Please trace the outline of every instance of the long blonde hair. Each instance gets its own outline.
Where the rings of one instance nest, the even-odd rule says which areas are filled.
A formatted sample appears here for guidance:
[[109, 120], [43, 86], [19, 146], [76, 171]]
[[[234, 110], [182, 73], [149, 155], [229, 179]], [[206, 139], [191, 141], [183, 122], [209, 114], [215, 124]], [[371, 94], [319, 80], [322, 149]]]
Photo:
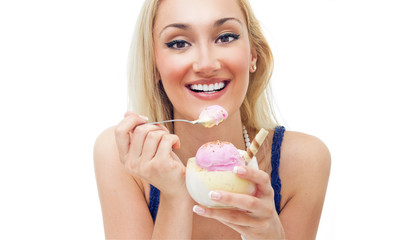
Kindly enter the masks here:
[[[173, 106], [167, 96], [161, 83], [154, 58], [153, 31], [157, 11], [161, 0], [146, 0], [142, 7], [135, 27], [129, 55], [128, 68], [128, 90], [129, 98], [128, 106], [130, 110], [143, 115], [148, 116], [151, 121], [159, 121], [173, 118]], [[272, 53], [260, 26], [259, 22], [255, 17], [248, 0], [237, 0], [246, 19], [251, 48], [257, 52], [257, 68], [255, 72], [250, 74], [250, 81], [246, 96], [240, 108], [242, 122], [250, 131], [256, 131], [262, 128], [273, 129], [277, 124], [276, 118], [273, 106], [271, 89], [269, 84], [273, 70], [274, 62]], [[173, 133], [173, 127], [170, 123], [165, 126]]]

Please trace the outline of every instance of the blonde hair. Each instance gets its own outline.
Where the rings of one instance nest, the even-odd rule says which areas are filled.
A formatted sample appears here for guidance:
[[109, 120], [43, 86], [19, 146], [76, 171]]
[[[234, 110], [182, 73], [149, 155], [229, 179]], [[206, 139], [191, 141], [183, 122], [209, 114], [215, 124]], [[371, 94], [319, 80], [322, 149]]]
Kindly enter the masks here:
[[[173, 118], [173, 106], [167, 96], [161, 83], [154, 58], [153, 31], [157, 11], [159, 6], [160, 0], [146, 0], [143, 5], [136, 24], [130, 49], [128, 65], [128, 78], [129, 110], [149, 117], [151, 121], [159, 121]], [[274, 66], [273, 55], [260, 26], [259, 22], [255, 17], [248, 0], [237, 0], [246, 19], [250, 42], [252, 49], [257, 52], [257, 68], [255, 72], [250, 74], [250, 81], [246, 96], [240, 108], [242, 122], [250, 131], [256, 131], [261, 128], [272, 129], [278, 124], [275, 115], [272, 103], [272, 95], [270, 85], [270, 80]], [[173, 133], [173, 127], [170, 123], [165, 126]]]

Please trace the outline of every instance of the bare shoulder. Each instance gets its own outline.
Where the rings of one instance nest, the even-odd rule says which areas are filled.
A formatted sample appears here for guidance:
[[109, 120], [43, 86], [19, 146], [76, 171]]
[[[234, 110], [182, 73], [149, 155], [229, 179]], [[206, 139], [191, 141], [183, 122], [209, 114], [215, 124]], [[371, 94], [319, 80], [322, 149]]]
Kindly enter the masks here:
[[140, 181], [127, 173], [123, 165], [120, 161], [118, 150], [116, 143], [115, 136], [115, 132], [116, 126], [113, 126], [106, 129], [97, 137], [95, 142], [93, 151], [95, 171], [96, 171], [96, 177], [102, 175], [109, 178], [110, 181], [114, 179], [113, 177], [122, 178], [124, 177], [130, 179], [139, 183]]
[[108, 128], [101, 132], [101, 134], [97, 137], [95, 142], [93, 151], [94, 163], [96, 174], [96, 178], [100, 174], [112, 174], [112, 171], [108, 170], [116, 170], [120, 172], [125, 169], [120, 162], [118, 150], [115, 139], [115, 126], [113, 126]]
[[117, 148], [115, 145], [115, 135], [114, 137], [115, 126], [113, 126], [108, 128], [101, 132], [101, 133], [97, 138], [95, 142], [94, 149], [94, 160], [97, 161], [101, 161], [113, 158], [118, 158], [118, 153]]
[[331, 163], [331, 158], [330, 153], [326, 145], [318, 138], [304, 133], [287, 131], [284, 136], [281, 150], [280, 169], [280, 176], [282, 184], [282, 197], [280, 218], [285, 230], [286, 237], [292, 239], [314, 239], [316, 235], [326, 193], [330, 171]]
[[281, 154], [281, 171], [286, 171], [286, 174], [289, 174], [289, 178], [299, 178], [303, 180], [303, 177], [307, 177], [311, 178], [319, 176], [320, 177], [328, 177], [330, 171], [331, 161], [330, 153], [328, 148], [322, 140], [314, 136], [303, 133], [290, 131], [286, 131], [284, 137], [282, 145]]
[[145, 193], [144, 186], [141, 180], [134, 177], [129, 174], [120, 160], [115, 138], [115, 127], [110, 127], [103, 131], [97, 138], [94, 145], [94, 164], [96, 179], [102, 211], [105, 232], [106, 238], [129, 238], [135, 238], [134, 234], [150, 236], [152, 229], [152, 220], [148, 211], [148, 207], [144, 193]]
[[[136, 183], [143, 192], [144, 183], [139, 179], [130, 175], [125, 169], [123, 165], [120, 161], [118, 150], [116, 143], [115, 136], [115, 132], [116, 126], [112, 126], [104, 130], [97, 138], [95, 142], [93, 151], [94, 161], [95, 170], [97, 179], [101, 181], [103, 179], [109, 179], [109, 181], [113, 181], [115, 179], [127, 179], [127, 181]], [[100, 176], [98, 175], [103, 175], [104, 177]]]

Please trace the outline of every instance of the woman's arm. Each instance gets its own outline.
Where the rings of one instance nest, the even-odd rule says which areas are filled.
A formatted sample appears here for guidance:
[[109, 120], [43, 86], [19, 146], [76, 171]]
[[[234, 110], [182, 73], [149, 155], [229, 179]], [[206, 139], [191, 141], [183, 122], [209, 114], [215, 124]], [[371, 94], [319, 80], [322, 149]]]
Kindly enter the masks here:
[[153, 230], [153, 222], [147, 204], [140, 181], [136, 181], [125, 169], [120, 161], [114, 135], [114, 128], [109, 128], [102, 133], [97, 139], [94, 148], [94, 161], [95, 171], [103, 217], [105, 235], [106, 239], [132, 239], [136, 238], [147, 239], [151, 238]]
[[281, 164], [280, 167], [282, 186], [289, 184], [291, 187], [291, 195], [283, 207], [279, 216], [284, 227], [287, 239], [315, 239], [320, 219], [326, 193], [331, 165], [331, 158], [329, 150], [323, 142], [316, 137], [301, 133], [295, 132], [286, 132], [282, 146]]
[[[135, 238], [154, 239], [173, 238], [190, 239], [192, 230], [192, 201], [187, 192], [184, 182], [184, 166], [172, 151], [172, 147], [177, 149], [180, 145], [177, 137], [168, 133], [162, 126], [138, 126], [145, 121], [136, 114], [130, 113], [114, 128], [110, 128], [100, 135], [95, 144], [94, 155], [96, 175], [105, 228], [106, 238]], [[154, 226], [145, 197], [145, 191], [140, 180], [135, 180], [141, 178], [161, 190], [159, 208], [156, 221]]]
[[192, 234], [193, 214], [192, 207], [193, 209], [193, 202], [191, 201], [189, 196], [182, 196], [180, 195], [178, 199], [172, 198], [167, 198], [165, 195], [161, 194], [160, 199], [160, 205], [158, 210], [157, 217], [154, 230], [152, 239], [191, 239]]

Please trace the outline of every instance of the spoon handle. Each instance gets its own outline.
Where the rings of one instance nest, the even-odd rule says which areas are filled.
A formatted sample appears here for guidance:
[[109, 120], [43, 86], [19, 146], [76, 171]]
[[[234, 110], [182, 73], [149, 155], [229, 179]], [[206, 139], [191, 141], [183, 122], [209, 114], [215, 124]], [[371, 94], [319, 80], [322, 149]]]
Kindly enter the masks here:
[[201, 123], [197, 120], [191, 121], [183, 119], [171, 119], [173, 120], [168, 120], [156, 122], [149, 122], [141, 125], [146, 125], [159, 124], [163, 123], [172, 122], [178, 121], [185, 122], [193, 124], [196, 124]]

